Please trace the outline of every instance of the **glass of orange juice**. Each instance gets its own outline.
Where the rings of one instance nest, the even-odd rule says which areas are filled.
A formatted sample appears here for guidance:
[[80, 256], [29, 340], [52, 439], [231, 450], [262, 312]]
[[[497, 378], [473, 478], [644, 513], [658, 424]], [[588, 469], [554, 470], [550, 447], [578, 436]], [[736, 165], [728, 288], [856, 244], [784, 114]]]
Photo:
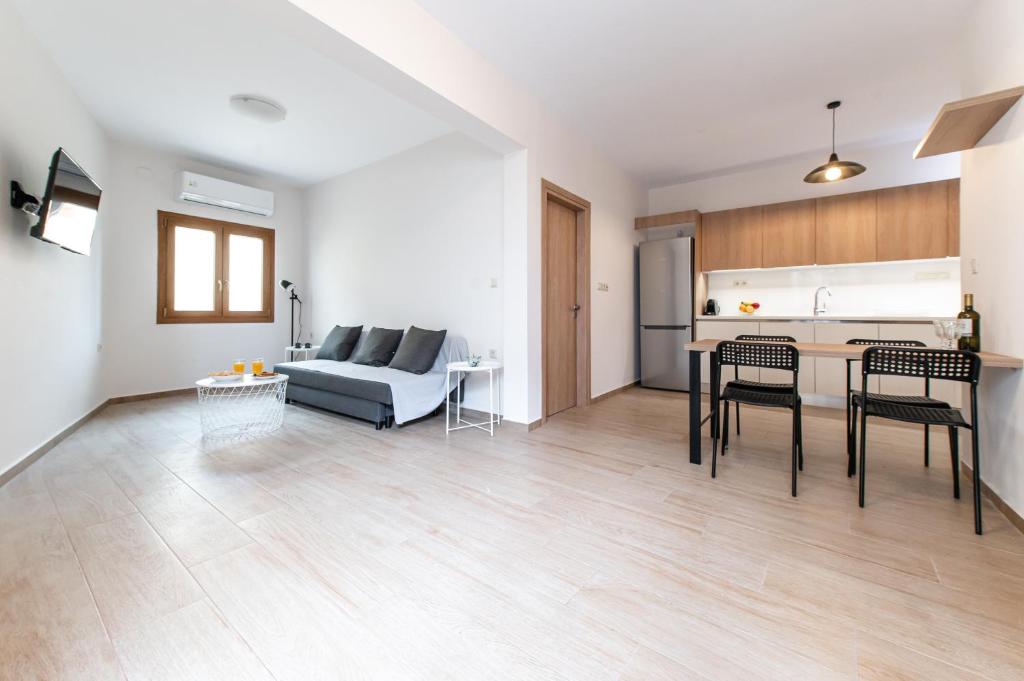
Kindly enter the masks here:
[[245, 368], [245, 359], [236, 359], [233, 361], [232, 368], [233, 372], [237, 374], [244, 374]]
[[257, 358], [252, 361], [252, 374], [259, 374], [263, 372], [264, 368], [264, 362], [263, 358]]

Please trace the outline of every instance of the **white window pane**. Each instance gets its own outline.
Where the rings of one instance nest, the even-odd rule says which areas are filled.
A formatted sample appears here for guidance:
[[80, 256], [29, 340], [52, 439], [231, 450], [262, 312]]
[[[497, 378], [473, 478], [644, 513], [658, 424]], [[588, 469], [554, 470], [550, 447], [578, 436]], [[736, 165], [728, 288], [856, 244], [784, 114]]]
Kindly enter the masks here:
[[263, 311], [263, 240], [253, 237], [231, 234], [229, 240], [228, 310], [238, 312]]
[[174, 311], [211, 311], [215, 310], [216, 248], [216, 236], [214, 232], [175, 225], [174, 246]]

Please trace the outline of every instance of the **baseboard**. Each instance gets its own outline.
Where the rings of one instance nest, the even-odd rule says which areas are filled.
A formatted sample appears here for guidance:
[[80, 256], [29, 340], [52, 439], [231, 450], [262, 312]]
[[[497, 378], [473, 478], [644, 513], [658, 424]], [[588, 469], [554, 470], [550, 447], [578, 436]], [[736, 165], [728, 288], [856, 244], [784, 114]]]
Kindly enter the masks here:
[[[982, 494], [989, 499], [1004, 516], [1022, 533], [1024, 533], [1024, 518], [1020, 515], [1011, 507], [982, 480], [981, 483]], [[973, 484], [973, 470], [962, 461], [960, 465], [962, 475], [969, 484]]]
[[0, 488], [5, 485], [62, 441], [71, 435], [85, 423], [109, 404], [111, 400], [105, 400], [98, 405], [35, 449], [31, 451], [19, 461], [0, 475]]
[[629, 389], [638, 385], [640, 381], [637, 379], [617, 388], [611, 390], [591, 398], [591, 403], [592, 405], [620, 393], [624, 392]]
[[110, 398], [106, 404], [118, 404], [157, 399], [168, 397], [191, 395], [195, 393], [195, 388], [184, 388], [178, 389], [123, 396]]

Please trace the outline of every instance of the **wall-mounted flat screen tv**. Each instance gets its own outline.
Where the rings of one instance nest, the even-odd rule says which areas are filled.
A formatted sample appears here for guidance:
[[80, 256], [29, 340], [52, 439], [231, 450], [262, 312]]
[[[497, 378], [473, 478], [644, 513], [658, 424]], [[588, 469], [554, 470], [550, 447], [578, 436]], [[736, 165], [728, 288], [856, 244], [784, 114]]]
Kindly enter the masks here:
[[38, 214], [39, 222], [31, 229], [31, 235], [42, 240], [56, 244], [74, 253], [89, 255], [102, 191], [98, 184], [61, 148], [55, 152], [51, 164], [45, 192]]

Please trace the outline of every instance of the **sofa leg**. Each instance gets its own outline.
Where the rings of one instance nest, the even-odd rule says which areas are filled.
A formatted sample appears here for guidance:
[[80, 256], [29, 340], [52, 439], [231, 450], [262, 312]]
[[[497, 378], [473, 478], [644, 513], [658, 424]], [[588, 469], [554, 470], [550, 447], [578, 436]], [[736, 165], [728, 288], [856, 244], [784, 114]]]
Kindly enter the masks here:
[[394, 416], [392, 415], [387, 417], [385, 423], [385, 428], [389, 429], [393, 426], [394, 422]]
[[384, 426], [383, 422], [379, 421], [374, 422], [375, 428], [376, 431], [380, 431], [383, 427]]

